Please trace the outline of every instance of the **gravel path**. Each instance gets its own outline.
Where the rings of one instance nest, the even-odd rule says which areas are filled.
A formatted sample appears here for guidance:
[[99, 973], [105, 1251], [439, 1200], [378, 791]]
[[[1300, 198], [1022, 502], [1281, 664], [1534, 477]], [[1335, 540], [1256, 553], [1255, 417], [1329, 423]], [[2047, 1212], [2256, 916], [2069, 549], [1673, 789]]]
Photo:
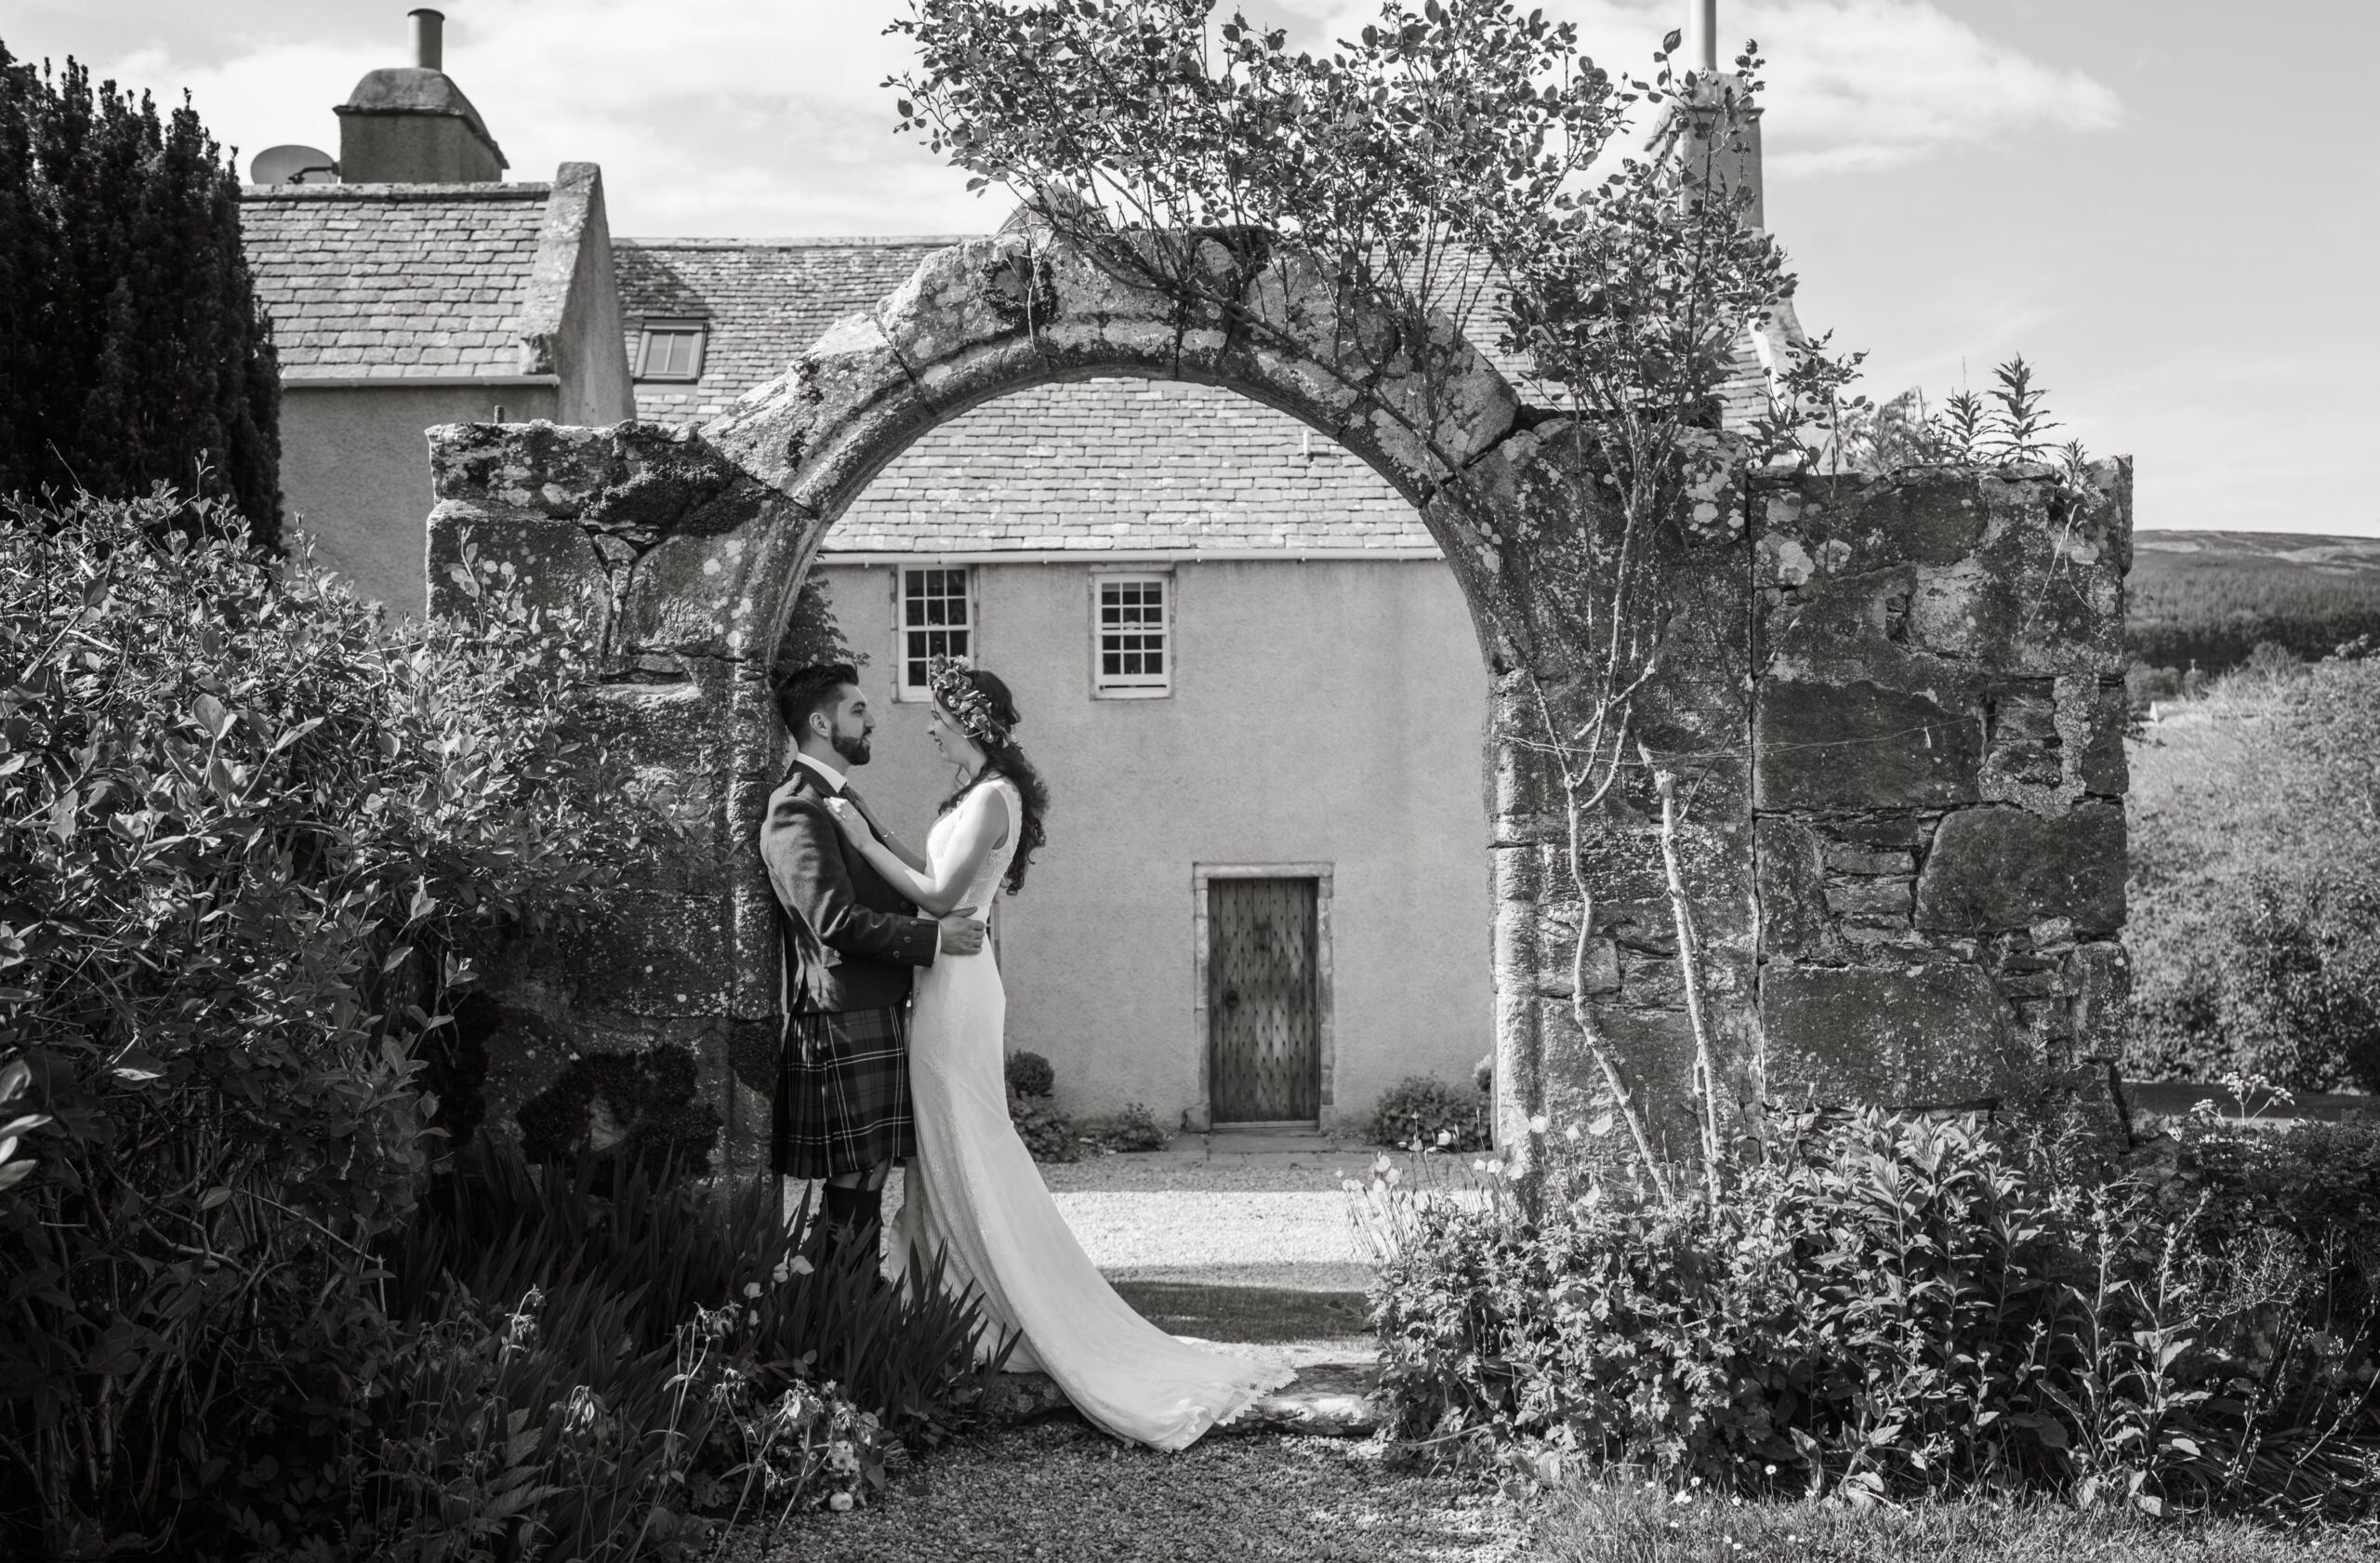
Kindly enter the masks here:
[[887, 1503], [843, 1515], [797, 1517], [762, 1544], [753, 1533], [731, 1556], [741, 1563], [967, 1563], [976, 1560], [1048, 1559], [1055, 1563], [1114, 1559], [1144, 1563], [1301, 1563], [1311, 1558], [1337, 1563], [1508, 1563], [1520, 1556], [1523, 1517], [1458, 1480], [1390, 1469], [1375, 1446], [1330, 1439], [1258, 1437], [1210, 1439], [1173, 1456], [1129, 1448], [1071, 1420], [1039, 1424], [934, 1454], [895, 1483]]
[[[1320, 1558], [1334, 1563], [1511, 1563], [1522, 1555], [1523, 1518], [1465, 1481], [1388, 1466], [1377, 1443], [1250, 1432], [1212, 1437], [1172, 1456], [1121, 1444], [1072, 1417], [1058, 1417], [935, 1451], [921, 1458], [876, 1505], [851, 1514], [801, 1516], [765, 1539], [749, 1530], [730, 1549], [737, 1563], [959, 1563], [979, 1559], [1130, 1560], [1134, 1563], [1265, 1563]], [[1091, 1257], [1144, 1314], [1170, 1331], [1223, 1344], [1235, 1353], [1301, 1367], [1368, 1361], [1360, 1295], [1371, 1273], [1358, 1252], [1341, 1178], [1367, 1176], [1375, 1152], [1360, 1146], [1324, 1146], [1216, 1154], [1196, 1140], [1167, 1152], [1043, 1166], [1043, 1177]], [[888, 1216], [899, 1202], [898, 1173], [885, 1193]]]
[[[1093, 1260], [1111, 1279], [1256, 1287], [1334, 1292], [1361, 1292], [1372, 1274], [1355, 1239], [1341, 1178], [1364, 1173], [1370, 1165], [1369, 1153], [1359, 1150], [1204, 1159], [1172, 1154], [1107, 1156], [1040, 1169], [1064, 1215]], [[898, 1172], [885, 1189], [887, 1217], [899, 1207]]]

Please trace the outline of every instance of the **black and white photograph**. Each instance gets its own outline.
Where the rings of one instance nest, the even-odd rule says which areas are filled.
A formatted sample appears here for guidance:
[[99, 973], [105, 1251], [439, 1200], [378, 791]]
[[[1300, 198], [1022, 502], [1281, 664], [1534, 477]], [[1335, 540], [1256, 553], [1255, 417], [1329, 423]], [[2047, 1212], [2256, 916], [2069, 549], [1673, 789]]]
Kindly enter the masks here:
[[2288, 1563], [2380, 1556], [2380, 510], [2372, 467], [2374, 9], [2326, 0], [8, 0], [0, 8], [0, 1563]]

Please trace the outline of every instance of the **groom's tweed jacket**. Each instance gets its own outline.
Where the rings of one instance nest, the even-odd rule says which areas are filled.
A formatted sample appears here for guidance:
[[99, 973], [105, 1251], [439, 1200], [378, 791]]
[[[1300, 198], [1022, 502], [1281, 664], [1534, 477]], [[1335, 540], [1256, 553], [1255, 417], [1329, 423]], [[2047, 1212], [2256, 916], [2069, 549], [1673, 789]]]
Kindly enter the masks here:
[[825, 806], [828, 784], [806, 764], [796, 762], [789, 779], [773, 796], [760, 834], [760, 852], [783, 914], [785, 1014], [899, 1008], [909, 995], [913, 969], [932, 964], [939, 944], [939, 925], [892, 887], [848, 841]]

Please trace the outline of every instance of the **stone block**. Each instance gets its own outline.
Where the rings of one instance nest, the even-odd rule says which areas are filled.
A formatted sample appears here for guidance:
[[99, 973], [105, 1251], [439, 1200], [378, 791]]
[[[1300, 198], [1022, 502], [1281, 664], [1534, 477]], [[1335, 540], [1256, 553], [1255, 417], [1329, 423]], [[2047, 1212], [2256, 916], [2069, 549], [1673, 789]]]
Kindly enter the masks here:
[[2002, 1075], [2008, 1049], [2006, 1013], [1988, 974], [1973, 965], [1944, 962], [1898, 969], [1771, 967], [1762, 978], [1761, 1012], [1767, 1040], [1765, 1069], [1769, 1099], [1790, 1106], [1809, 1099], [1834, 1106], [1903, 1107], [1950, 1105], [1991, 1095]]
[[2112, 940], [2077, 946], [2066, 958], [2061, 974], [2063, 987], [2073, 995], [2072, 1020], [2078, 1056], [2113, 1058], [2122, 1054], [2132, 985], [2127, 951], [2122, 944]]
[[2069, 918], [2074, 927], [2092, 933], [2109, 933], [2123, 921], [2126, 864], [2123, 812], [2120, 806], [2089, 801], [2060, 815], [2046, 817], [2012, 807], [1986, 807], [1954, 813], [1944, 819], [1920, 874], [1916, 895], [1916, 925], [1929, 931], [1975, 934], [2031, 927], [2050, 919]]
[[579, 642], [590, 648], [604, 645], [613, 606], [613, 579], [588, 534], [573, 520], [549, 518], [509, 510], [491, 511], [464, 501], [442, 501], [427, 519], [426, 559], [428, 599], [430, 614], [444, 616], [463, 612], [472, 598], [462, 578], [467, 553], [481, 565], [511, 565], [524, 602], [547, 612], [579, 616]]
[[1960, 695], [1890, 687], [1865, 680], [1831, 684], [1770, 678], [1759, 685], [1754, 725], [1755, 803], [1762, 810], [1940, 807], [1976, 801], [1982, 746], [1981, 720]]
[[2120, 679], [2125, 668], [2121, 574], [2115, 567], [2112, 540], [2076, 522], [2077, 512], [2048, 478], [2019, 470], [1980, 476], [1977, 488], [1991, 520], [1985, 538], [1975, 553], [1952, 565], [1920, 568], [1907, 624], [1912, 647], [1977, 664], [1998, 674], [2030, 677], [2075, 675]]
[[2032, 681], [1998, 689], [1986, 695], [1986, 751], [1979, 789], [1987, 799], [2046, 806], [2056, 801], [2068, 772], [2057, 704], [2050, 681]]
[[1824, 866], [1834, 873], [1856, 876], [1882, 876], [1914, 875], [1915, 859], [1912, 852], [1904, 848], [1873, 848], [1861, 844], [1832, 841], [1823, 844]]
[[2085, 794], [2119, 799], [2128, 790], [2128, 763], [2124, 736], [2129, 716], [2128, 694], [2122, 682], [2072, 676], [2056, 681], [2057, 722], [2069, 765], [2070, 782]]
[[571, 940], [565, 960], [580, 1007], [597, 1005], [629, 1015], [658, 1017], [723, 1014], [737, 975], [723, 918], [724, 897], [716, 894], [687, 897], [637, 890], [619, 893], [592, 925]]
[[759, 649], [745, 644], [744, 627], [732, 607], [742, 597], [747, 540], [738, 534], [721, 536], [678, 535], [665, 537], [639, 556], [631, 566], [614, 640], [623, 653], [663, 651], [718, 659], [750, 655]]
[[1756, 875], [1761, 920], [1760, 957], [1772, 960], [1818, 953], [1823, 947], [1828, 928], [1819, 839], [1808, 827], [1790, 818], [1765, 815], [1757, 820], [1755, 834]]
[[1858, 676], [1871, 662], [1891, 669], [1907, 657], [1898, 638], [1916, 580], [1912, 567], [1879, 569], [1856, 576], [1820, 577], [1768, 616], [1765, 649], [1783, 676], [1820, 679]]
[[1790, 485], [1768, 493], [1764, 510], [1765, 525], [1772, 532], [1795, 540], [1820, 571], [1856, 574], [1900, 563], [1948, 565], [1970, 554], [1981, 540], [1989, 518], [1972, 473], [1950, 469], [1903, 470], [1882, 478], [1807, 476], [1791, 481]]
[[1838, 916], [1863, 921], [1907, 925], [1912, 907], [1912, 880], [1902, 878], [1849, 878], [1828, 884], [1825, 894], [1828, 909]]

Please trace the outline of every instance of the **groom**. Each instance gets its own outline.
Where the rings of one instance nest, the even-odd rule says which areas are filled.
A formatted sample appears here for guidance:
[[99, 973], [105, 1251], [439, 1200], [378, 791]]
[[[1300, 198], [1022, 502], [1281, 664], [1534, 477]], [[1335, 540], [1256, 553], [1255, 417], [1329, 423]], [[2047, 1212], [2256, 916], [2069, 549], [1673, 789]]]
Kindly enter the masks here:
[[907, 1056], [907, 1009], [913, 969], [932, 964], [937, 954], [965, 955], [981, 948], [985, 928], [963, 907], [939, 920], [925, 917], [850, 846], [825, 805], [829, 799], [846, 798], [881, 839], [880, 827], [846, 781], [845, 770], [868, 762], [874, 719], [851, 664], [834, 664], [798, 670], [779, 684], [775, 699], [793, 748], [787, 778], [771, 798], [759, 843], [781, 912], [783, 1035], [773, 1125], [772, 1162], [779, 1176], [825, 1179], [824, 1217], [828, 1240], [862, 1244], [872, 1253], [880, 1222], [881, 1185], [892, 1164], [915, 1154]]

